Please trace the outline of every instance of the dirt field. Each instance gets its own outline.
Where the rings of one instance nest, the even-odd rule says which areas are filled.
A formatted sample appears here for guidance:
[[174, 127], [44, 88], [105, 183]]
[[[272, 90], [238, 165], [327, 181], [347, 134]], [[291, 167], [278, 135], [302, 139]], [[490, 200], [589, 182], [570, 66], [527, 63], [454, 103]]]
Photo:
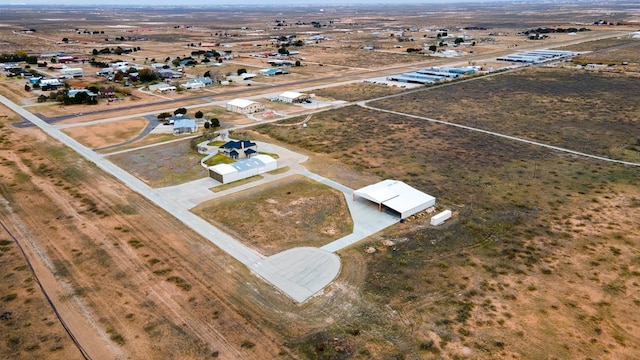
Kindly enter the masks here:
[[[582, 356], [600, 356], [610, 358], [631, 358], [638, 345], [634, 323], [626, 309], [638, 305], [638, 287], [633, 275], [638, 242], [637, 221], [625, 214], [637, 213], [639, 193], [633, 181], [639, 174], [637, 170], [569, 157], [531, 147], [475, 135], [467, 132], [373, 112], [345, 108], [315, 116], [314, 125], [302, 132], [280, 127], [262, 126], [258, 130], [281, 141], [312, 149], [322, 159], [339, 158], [349, 167], [384, 178], [397, 178], [436, 196], [439, 209], [451, 208], [454, 212], [454, 221], [439, 229], [428, 227], [425, 219], [418, 219], [374, 237], [341, 254], [346, 263], [366, 264], [366, 284], [361, 296], [377, 305], [380, 312], [352, 325], [361, 335], [353, 338], [354, 343], [376, 353], [433, 358], [438, 356], [482, 358], [487, 352], [497, 357], [572, 358]], [[389, 142], [405, 147], [420, 146], [421, 152], [385, 151]], [[319, 142], [318, 134], [335, 133], [348, 125], [349, 131]], [[374, 255], [364, 253], [369, 246], [378, 249]], [[320, 165], [311, 169], [322, 173], [327, 167]], [[393, 242], [393, 251], [383, 244], [385, 240]], [[313, 338], [316, 353], [322, 341]], [[553, 347], [547, 344], [549, 337], [556, 339]], [[347, 142], [349, 148], [336, 155], [335, 149], [344, 149]], [[350, 333], [351, 328], [338, 333]]]
[[393, 98], [372, 103], [373, 106], [429, 117], [538, 141], [565, 148], [621, 160], [640, 162], [640, 148], [635, 136], [640, 130], [640, 123], [637, 119], [640, 114], [639, 103], [627, 94], [640, 90], [640, 83], [635, 76], [601, 73], [576, 69], [536, 68], [466, 83], [413, 94], [400, 98]]
[[265, 255], [271, 255], [294, 247], [305, 246], [320, 247], [352, 232], [354, 223], [349, 219], [348, 208], [342, 193], [301, 176], [292, 176], [276, 185], [270, 184], [262, 186], [228, 197], [223, 200], [214, 200], [200, 205], [192, 210], [193, 212], [229, 233], [234, 234], [241, 240]]
[[207, 176], [206, 170], [200, 166], [200, 161], [203, 156], [190, 148], [190, 142], [188, 139], [183, 141], [153, 147], [140, 150], [135, 150], [110, 156], [109, 160], [126, 170], [130, 172], [153, 187], [161, 187], [175, 185]]

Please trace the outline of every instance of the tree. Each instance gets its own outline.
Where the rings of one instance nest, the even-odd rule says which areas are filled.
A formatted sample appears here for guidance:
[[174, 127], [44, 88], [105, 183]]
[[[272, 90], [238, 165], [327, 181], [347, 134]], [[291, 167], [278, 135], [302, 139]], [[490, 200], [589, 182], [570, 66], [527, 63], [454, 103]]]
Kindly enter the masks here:
[[43, 95], [40, 95], [37, 99], [37, 100], [39, 103], [46, 102], [47, 100], [47, 96], [42, 94]]
[[211, 78], [211, 76], [210, 71], [206, 71], [203, 76], [204, 77]]
[[241, 68], [237, 70], [237, 75], [239, 76], [243, 74], [247, 73], [247, 70], [243, 68]]
[[198, 119], [202, 119], [204, 115], [202, 111], [197, 111], [195, 114], [195, 118]]
[[94, 56], [98, 55], [98, 50], [94, 48], [92, 51], [92, 55]]
[[211, 127], [219, 127], [220, 125], [219, 119], [217, 118], [212, 118], [211, 121]]
[[179, 108], [174, 111], [174, 115], [176, 115], [180, 114], [185, 115], [187, 113], [187, 109], [183, 107]]
[[138, 72], [139, 74], [139, 80], [142, 82], [151, 82], [157, 80], [158, 80], [158, 74], [154, 71], [150, 69], [142, 69]]
[[209, 129], [211, 127], [211, 123], [207, 121], [207, 122], [204, 123], [204, 127], [205, 129]]
[[62, 37], [62, 42], [66, 43], [70, 40], [66, 37], [64, 37], [63, 39]]
[[436, 52], [437, 50], [437, 46], [435, 45], [430, 45], [428, 49], [433, 52]]
[[158, 120], [163, 120], [167, 118], [170, 118], [172, 116], [171, 114], [167, 112], [164, 112], [157, 115], [157, 117]]
[[31, 90], [31, 87], [27, 84], [24, 85], [24, 90], [28, 92], [32, 91]]
[[289, 54], [289, 50], [284, 46], [283, 46], [279, 48], [278, 51], [279, 54], [287, 55]]
[[297, 67], [301, 66], [301, 62], [298, 60], [295, 61], [295, 66]]

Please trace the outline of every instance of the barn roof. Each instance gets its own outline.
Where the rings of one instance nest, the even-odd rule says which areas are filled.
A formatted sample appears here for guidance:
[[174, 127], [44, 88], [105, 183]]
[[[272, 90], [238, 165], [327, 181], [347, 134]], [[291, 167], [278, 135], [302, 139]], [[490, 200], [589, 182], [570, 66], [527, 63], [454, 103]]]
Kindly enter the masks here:
[[230, 101], [226, 104], [242, 108], [244, 108], [253, 104], [257, 102], [245, 99], [234, 99]]
[[402, 218], [409, 216], [411, 212], [418, 209], [423, 210], [427, 205], [431, 206], [436, 203], [434, 197], [412, 187], [401, 181], [393, 180], [388, 179], [362, 188], [355, 191], [354, 194], [376, 203], [381, 204], [401, 214]]

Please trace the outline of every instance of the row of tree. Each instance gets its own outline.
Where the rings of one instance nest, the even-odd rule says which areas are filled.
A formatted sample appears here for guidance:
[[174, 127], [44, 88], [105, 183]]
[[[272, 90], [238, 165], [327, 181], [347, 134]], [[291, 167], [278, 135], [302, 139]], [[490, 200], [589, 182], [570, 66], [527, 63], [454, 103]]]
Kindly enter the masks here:
[[[187, 115], [187, 108], [181, 107], [174, 110], [173, 114], [166, 112], [161, 113], [156, 116], [158, 120], [163, 121], [174, 116], [183, 115]], [[208, 120], [204, 124], [204, 128], [212, 128], [219, 127], [220, 125], [219, 119], [214, 117], [205, 119]], [[196, 111], [194, 115], [195, 119], [201, 119], [204, 117], [204, 113], [201, 111]]]

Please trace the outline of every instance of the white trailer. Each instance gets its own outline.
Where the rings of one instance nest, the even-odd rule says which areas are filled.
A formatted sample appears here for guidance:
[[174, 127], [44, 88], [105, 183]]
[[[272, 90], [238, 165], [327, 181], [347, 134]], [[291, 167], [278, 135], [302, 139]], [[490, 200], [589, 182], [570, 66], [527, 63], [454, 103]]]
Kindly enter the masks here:
[[63, 68], [59, 70], [61, 74], [62, 75], [67, 78], [78, 77], [82, 77], [83, 75], [83, 69], [81, 68]]
[[439, 213], [431, 217], [430, 224], [433, 226], [437, 226], [442, 224], [452, 216], [452, 214], [451, 210], [446, 210], [444, 211]]

